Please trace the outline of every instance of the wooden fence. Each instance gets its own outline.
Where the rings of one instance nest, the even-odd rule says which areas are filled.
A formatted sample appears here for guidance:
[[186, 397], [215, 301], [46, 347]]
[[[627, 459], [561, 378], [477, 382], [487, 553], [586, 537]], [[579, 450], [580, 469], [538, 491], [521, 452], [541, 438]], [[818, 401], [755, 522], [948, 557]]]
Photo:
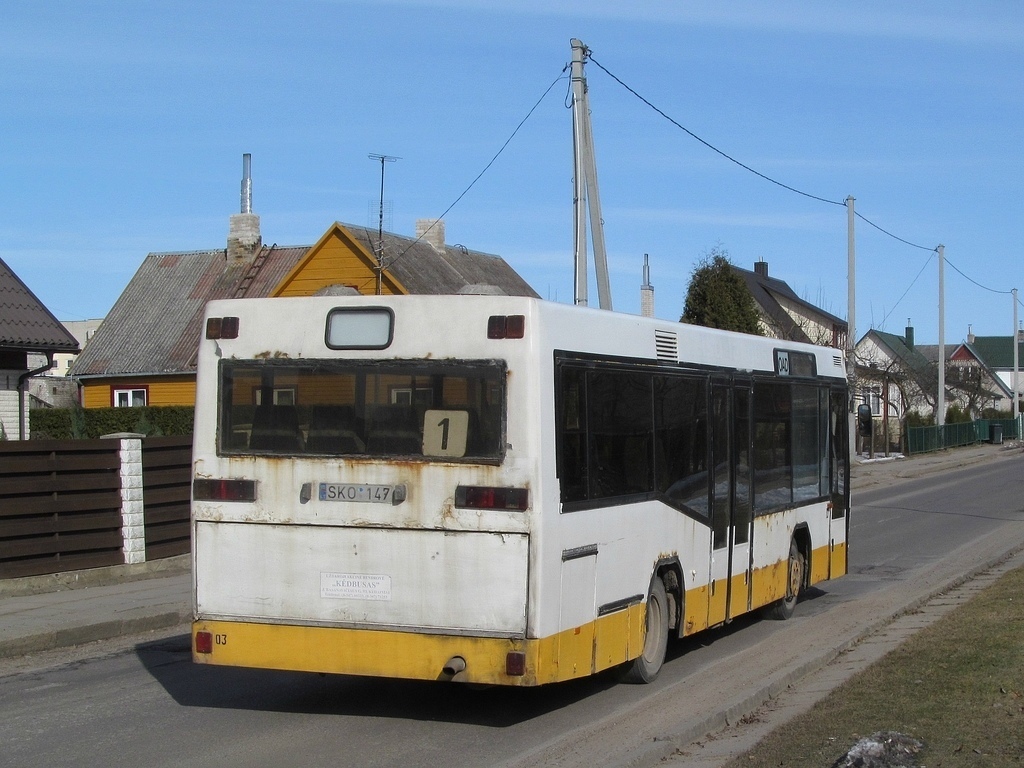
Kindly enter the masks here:
[[191, 437], [150, 437], [143, 440], [142, 466], [146, 560], [158, 559], [190, 552], [190, 497], [192, 442]]
[[[121, 439], [60, 441], [0, 441], [0, 578], [11, 578], [122, 564], [126, 562], [127, 551], [126, 478]], [[147, 438], [142, 441], [141, 494], [145, 523], [145, 559], [154, 559], [189, 551], [189, 495], [191, 438]]]

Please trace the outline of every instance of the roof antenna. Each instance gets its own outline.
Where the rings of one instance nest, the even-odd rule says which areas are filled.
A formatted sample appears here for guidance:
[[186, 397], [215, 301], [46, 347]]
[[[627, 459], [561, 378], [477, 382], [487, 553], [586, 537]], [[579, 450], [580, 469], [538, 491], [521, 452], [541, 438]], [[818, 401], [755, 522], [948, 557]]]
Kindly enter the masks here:
[[384, 198], [385, 164], [389, 162], [395, 162], [401, 159], [400, 157], [372, 153], [368, 155], [369, 159], [379, 161], [381, 166], [379, 220], [377, 250], [377, 257], [378, 261], [377, 270], [377, 281], [376, 294], [381, 296], [382, 290], [382, 275], [384, 268], [383, 228], [384, 210]]

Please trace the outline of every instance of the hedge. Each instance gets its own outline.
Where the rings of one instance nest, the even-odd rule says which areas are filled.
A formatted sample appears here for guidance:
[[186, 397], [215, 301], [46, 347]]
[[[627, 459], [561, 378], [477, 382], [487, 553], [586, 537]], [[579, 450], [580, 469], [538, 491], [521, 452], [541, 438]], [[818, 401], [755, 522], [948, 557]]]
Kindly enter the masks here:
[[143, 407], [83, 409], [79, 407], [46, 409], [38, 408], [30, 409], [30, 436], [34, 439], [75, 439], [98, 438], [103, 435], [122, 432], [140, 433], [144, 435], [183, 436], [193, 434], [194, 410], [192, 406], [147, 406]]

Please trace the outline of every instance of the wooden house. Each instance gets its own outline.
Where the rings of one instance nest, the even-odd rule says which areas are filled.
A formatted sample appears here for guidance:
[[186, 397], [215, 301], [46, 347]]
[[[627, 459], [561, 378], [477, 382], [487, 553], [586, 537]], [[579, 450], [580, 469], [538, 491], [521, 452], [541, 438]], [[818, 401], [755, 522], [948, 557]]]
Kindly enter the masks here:
[[463, 292], [490, 292], [537, 297], [536, 292], [500, 257], [445, 244], [443, 220], [418, 221], [416, 238], [335, 222], [313, 246], [262, 245], [257, 215], [242, 212], [231, 217], [227, 248], [202, 251], [149, 254], [71, 370], [80, 384], [83, 407], [194, 405], [196, 352], [205, 304], [215, 298], [302, 296], [348, 287], [364, 294], [453, 294]]
[[[27, 392], [29, 379], [53, 368], [55, 353], [76, 353], [79, 348], [75, 339], [4, 262], [0, 259], [0, 439], [24, 439], [28, 437]], [[40, 358], [40, 366], [30, 362]]]

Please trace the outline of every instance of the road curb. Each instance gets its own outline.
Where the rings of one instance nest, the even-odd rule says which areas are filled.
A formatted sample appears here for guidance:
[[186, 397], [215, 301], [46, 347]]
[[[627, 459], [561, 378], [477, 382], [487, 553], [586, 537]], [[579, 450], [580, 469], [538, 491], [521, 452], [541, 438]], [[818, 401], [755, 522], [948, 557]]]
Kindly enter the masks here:
[[0, 580], [0, 598], [30, 596], [61, 591], [166, 577], [190, 571], [191, 567], [191, 554], [185, 554], [134, 564], [129, 564]]
[[192, 619], [191, 610], [165, 611], [153, 615], [117, 620], [101, 621], [78, 626], [58, 629], [0, 641], [0, 659], [20, 657], [30, 654], [78, 646], [93, 642], [109, 640], [124, 636], [181, 626], [185, 632]]

